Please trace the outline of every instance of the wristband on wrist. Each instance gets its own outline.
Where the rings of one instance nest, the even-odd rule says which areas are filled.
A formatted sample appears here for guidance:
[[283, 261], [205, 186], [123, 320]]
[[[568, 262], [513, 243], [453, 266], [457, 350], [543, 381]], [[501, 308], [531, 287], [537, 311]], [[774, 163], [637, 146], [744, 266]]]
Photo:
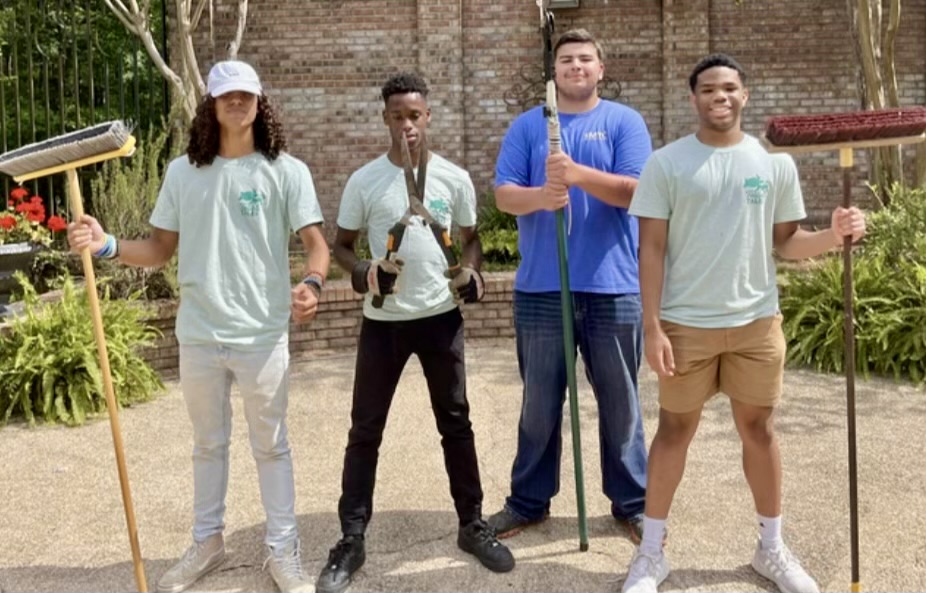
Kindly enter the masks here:
[[371, 266], [370, 260], [358, 260], [353, 267], [351, 273], [351, 281], [353, 290], [360, 294], [365, 294], [370, 291], [367, 279], [367, 274]]
[[315, 291], [316, 295], [320, 295], [323, 287], [323, 281], [318, 273], [310, 272], [310, 274], [303, 279], [302, 283], [308, 286]]
[[319, 271], [310, 269], [307, 271], [306, 278], [312, 277], [316, 278], [321, 285], [325, 285], [325, 275]]
[[105, 240], [103, 246], [97, 252], [93, 253], [94, 257], [109, 259], [116, 258], [119, 254], [119, 245], [117, 239], [111, 234], [107, 233], [105, 236]]

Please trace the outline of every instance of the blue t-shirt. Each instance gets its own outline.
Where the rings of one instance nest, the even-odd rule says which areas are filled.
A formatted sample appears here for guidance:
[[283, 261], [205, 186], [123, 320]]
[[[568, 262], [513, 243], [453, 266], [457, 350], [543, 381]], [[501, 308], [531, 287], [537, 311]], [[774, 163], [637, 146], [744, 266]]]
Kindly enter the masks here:
[[[569, 189], [572, 223], [567, 243], [571, 290], [607, 294], [639, 294], [638, 271], [638, 223], [625, 208], [611, 206], [575, 186]], [[601, 100], [595, 108], [584, 113], [559, 115], [563, 150], [577, 163], [608, 172], [637, 178], [652, 150], [651, 139], [642, 116], [634, 110], [622, 104]], [[545, 165], [548, 152], [548, 132], [541, 105], [521, 115], [514, 121], [503, 140], [496, 168], [496, 188], [508, 184], [526, 187], [540, 187], [545, 181]], [[518, 217], [519, 249], [522, 259], [516, 275], [515, 290], [527, 292], [550, 292], [560, 290], [555, 213], [542, 210]], [[564, 214], [568, 223], [570, 214], [568, 207]]]

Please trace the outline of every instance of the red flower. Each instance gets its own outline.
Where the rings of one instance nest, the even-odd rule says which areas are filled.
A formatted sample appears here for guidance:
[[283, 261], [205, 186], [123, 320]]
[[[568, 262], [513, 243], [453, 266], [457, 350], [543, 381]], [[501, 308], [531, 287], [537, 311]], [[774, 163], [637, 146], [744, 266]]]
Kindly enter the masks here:
[[67, 229], [67, 223], [64, 218], [54, 215], [48, 218], [47, 227], [53, 232], [57, 232], [62, 231]]
[[32, 196], [26, 187], [17, 187], [10, 191], [10, 197], [7, 201], [8, 210], [0, 210], [0, 244], [23, 242], [45, 245], [50, 245], [52, 238], [52, 232], [66, 229], [66, 222], [60, 217], [55, 217], [54, 228], [45, 225], [47, 214], [43, 200], [39, 195]]

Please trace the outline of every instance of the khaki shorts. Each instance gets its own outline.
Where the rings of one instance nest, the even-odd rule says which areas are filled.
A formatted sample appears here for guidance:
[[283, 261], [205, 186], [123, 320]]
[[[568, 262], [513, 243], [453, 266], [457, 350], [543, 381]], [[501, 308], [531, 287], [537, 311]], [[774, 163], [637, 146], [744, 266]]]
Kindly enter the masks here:
[[660, 323], [672, 345], [676, 370], [673, 377], [659, 377], [659, 401], [662, 408], [672, 413], [685, 413], [698, 410], [716, 393], [723, 392], [736, 401], [759, 407], [774, 407], [780, 402], [786, 345], [782, 329], [782, 317], [780, 313], [772, 317], [759, 319], [743, 327], [709, 329], [690, 327], [666, 321]]

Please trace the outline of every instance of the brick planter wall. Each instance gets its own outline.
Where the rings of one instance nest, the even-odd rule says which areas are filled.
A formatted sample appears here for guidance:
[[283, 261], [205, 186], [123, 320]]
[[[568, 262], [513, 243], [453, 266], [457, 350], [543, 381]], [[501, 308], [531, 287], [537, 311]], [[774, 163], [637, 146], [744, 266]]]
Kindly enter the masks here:
[[[362, 298], [351, 289], [349, 280], [331, 281], [324, 290], [318, 315], [311, 324], [292, 324], [290, 331], [290, 350], [294, 360], [339, 350], [349, 350], [355, 347], [362, 317]], [[486, 292], [483, 302], [464, 306], [466, 339], [509, 338], [514, 336], [512, 302], [514, 272], [500, 272], [485, 274]], [[160, 330], [163, 335], [156, 345], [143, 351], [143, 356], [159, 372], [168, 376], [177, 371], [179, 350], [174, 333], [175, 318], [177, 304], [173, 300], [151, 304], [149, 322]]]

